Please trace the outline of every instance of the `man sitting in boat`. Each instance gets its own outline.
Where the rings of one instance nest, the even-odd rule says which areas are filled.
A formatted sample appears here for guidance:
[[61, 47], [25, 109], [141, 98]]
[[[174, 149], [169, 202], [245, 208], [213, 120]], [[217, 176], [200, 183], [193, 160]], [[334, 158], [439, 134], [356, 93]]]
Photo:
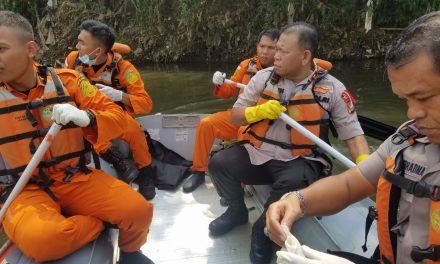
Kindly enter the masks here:
[[[274, 66], [260, 71], [252, 78], [245, 90], [239, 97], [232, 110], [232, 121], [238, 125], [249, 125], [244, 136], [248, 140], [247, 144], [233, 146], [217, 153], [212, 157], [208, 165], [212, 180], [220, 196], [225, 198], [229, 205], [225, 213], [210, 223], [209, 228], [211, 234], [215, 236], [223, 235], [235, 227], [248, 222], [248, 211], [244, 202], [242, 184], [272, 184], [272, 189], [264, 208], [266, 209], [286, 193], [305, 187], [330, 172], [331, 165], [329, 160], [316, 145], [278, 118], [283, 111], [328, 143], [328, 128], [331, 119], [340, 139], [345, 141], [353, 157], [359, 161], [368, 155], [369, 149], [353, 105], [353, 99], [342, 83], [314, 63], [313, 59], [316, 54], [318, 45], [318, 33], [313, 26], [303, 22], [297, 22], [283, 28], [277, 44]], [[250, 256], [252, 263], [269, 263], [272, 256], [272, 243], [268, 237], [264, 235], [265, 210], [253, 226]]]
[[[281, 229], [281, 223], [289, 228], [303, 215], [323, 215], [336, 213], [350, 204], [376, 193], [380, 263], [401, 263], [405, 264], [426, 263], [439, 263], [440, 259], [440, 202], [440, 165], [440, 113], [438, 109], [440, 102], [440, 57], [439, 53], [440, 41], [440, 12], [433, 12], [419, 18], [406, 29], [391, 43], [386, 53], [385, 62], [393, 93], [407, 102], [408, 109], [407, 114], [410, 121], [405, 123], [370, 156], [357, 166], [339, 175], [323, 179], [306, 188], [292, 194], [271, 205], [267, 213], [267, 227], [272, 240], [282, 245], [286, 238]], [[310, 255], [305, 257], [295, 256], [295, 263], [310, 263]], [[326, 261], [324, 256], [319, 263], [337, 263]]]
[[[237, 138], [237, 134], [240, 127], [241, 126], [231, 123], [231, 109], [215, 113], [201, 120], [196, 129], [196, 133], [193, 157], [192, 173], [183, 184], [183, 192], [192, 192], [205, 181], [205, 173], [207, 169], [209, 154], [212, 146], [216, 138], [224, 140], [228, 140]], [[256, 50], [257, 56], [247, 59], [241, 62], [230, 79], [236, 83], [241, 83], [246, 85], [256, 72], [262, 69], [273, 66], [276, 42], [279, 37], [279, 29], [272, 28], [262, 31], [257, 39]], [[243, 91], [234, 84], [224, 83], [226, 74], [216, 70], [213, 76], [212, 80], [215, 86], [214, 91], [214, 95], [218, 97], [227, 99], [236, 96]]]
[[121, 250], [121, 263], [153, 263], [138, 250], [145, 243], [152, 216], [153, 206], [127, 184], [101, 171], [86, 166], [84, 138], [93, 144], [101, 144], [121, 135], [126, 127], [126, 120], [123, 110], [76, 72], [68, 69], [56, 69], [36, 64], [33, 59], [38, 54], [38, 46], [35, 41], [31, 24], [21, 15], [8, 11], [0, 11], [0, 142], [0, 180], [2, 188], [2, 198], [6, 197], [27, 165], [49, 126], [54, 122], [65, 126], [52, 141], [51, 145], [29, 183], [10, 205], [2, 222], [6, 234], [26, 255], [39, 262], [59, 259], [73, 252], [98, 237], [104, 227], [104, 221], [117, 225], [120, 230], [119, 243]]
[[66, 59], [66, 67], [73, 69], [83, 74], [105, 94], [113, 101], [123, 107], [127, 121], [126, 126], [120, 138], [128, 143], [132, 152], [134, 161], [121, 153], [119, 149], [110, 142], [101, 142], [93, 145], [94, 149], [103, 158], [113, 164], [119, 175], [123, 180], [129, 183], [137, 177], [140, 193], [148, 200], [153, 199], [156, 193], [152, 173], [151, 164], [152, 160], [144, 134], [139, 124], [134, 118], [133, 114], [148, 114], [152, 108], [152, 100], [144, 88], [144, 84], [137, 70], [129, 61], [122, 59], [121, 55], [111, 51], [115, 41], [115, 33], [113, 29], [99, 21], [91, 20], [85, 20], [79, 27], [80, 32], [78, 36], [77, 50], [70, 53]]

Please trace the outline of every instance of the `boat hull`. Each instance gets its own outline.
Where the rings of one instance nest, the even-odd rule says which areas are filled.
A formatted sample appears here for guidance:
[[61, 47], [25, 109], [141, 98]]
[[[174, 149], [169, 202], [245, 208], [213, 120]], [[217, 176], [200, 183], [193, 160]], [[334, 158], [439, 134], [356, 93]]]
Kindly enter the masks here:
[[[352, 252], [370, 258], [378, 244], [376, 229], [376, 222], [372, 225], [367, 244], [368, 250], [364, 253], [361, 248], [364, 243], [365, 222], [368, 214], [368, 207], [375, 204], [371, 199], [366, 199], [354, 204], [337, 214], [323, 217], [305, 217], [295, 224], [292, 231], [301, 243], [321, 251], [331, 250]], [[186, 159], [192, 160], [196, 126], [206, 114], [181, 114], [179, 115], [153, 115], [136, 118], [141, 126], [150, 133], [151, 137], [157, 140]], [[60, 260], [49, 262], [55, 264], [92, 263], [116, 263], [118, 257], [117, 234], [117, 229], [107, 229], [99, 238], [72, 254]], [[261, 214], [264, 203], [269, 195], [270, 185], [246, 186], [247, 192], [251, 194]], [[34, 262], [22, 254], [18, 248], [14, 248], [7, 256], [7, 261], [12, 264], [30, 264]], [[115, 176], [115, 170], [105, 162], [101, 162], [102, 169]]]

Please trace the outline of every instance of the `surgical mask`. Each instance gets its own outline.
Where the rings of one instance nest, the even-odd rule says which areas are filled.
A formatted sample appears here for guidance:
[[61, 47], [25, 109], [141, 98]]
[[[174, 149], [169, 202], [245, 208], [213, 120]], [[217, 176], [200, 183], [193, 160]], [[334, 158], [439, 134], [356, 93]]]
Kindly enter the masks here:
[[94, 53], [95, 51], [99, 49], [100, 48], [96, 48], [96, 49], [91, 52], [91, 53], [83, 55], [84, 56], [79, 56], [78, 59], [84, 64], [89, 65], [87, 66], [92, 66], [96, 64], [96, 62], [97, 58], [93, 59], [90, 59], [90, 55]]

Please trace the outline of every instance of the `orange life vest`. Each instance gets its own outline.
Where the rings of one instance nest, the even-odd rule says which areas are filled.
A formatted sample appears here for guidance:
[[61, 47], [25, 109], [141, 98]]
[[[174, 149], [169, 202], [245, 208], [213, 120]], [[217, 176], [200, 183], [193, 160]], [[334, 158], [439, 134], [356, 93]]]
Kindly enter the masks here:
[[[60, 103], [68, 103], [76, 106], [74, 102], [58, 77], [53, 68], [42, 66], [38, 66], [38, 77], [45, 84], [43, 96], [35, 100], [30, 101], [19, 98], [9, 91], [3, 83], [0, 83], [0, 127], [2, 128], [0, 134], [0, 186], [7, 187], [14, 185], [26, 166], [53, 122], [51, 119], [53, 105]], [[44, 174], [43, 182], [48, 180], [47, 175], [60, 175], [64, 181], [69, 181], [71, 176], [79, 170], [84, 172], [88, 172], [85, 166], [85, 148], [82, 130], [76, 126], [68, 126], [63, 127], [63, 128], [56, 137], [39, 165], [39, 170], [34, 171], [33, 176], [40, 176], [40, 180]]]
[[[258, 57], [252, 57], [251, 59], [250, 57], [248, 64], [247, 69], [242, 79], [242, 83], [246, 85], [248, 84], [251, 79], [258, 71], [262, 69], [262, 67], [258, 59]], [[240, 89], [240, 93], [242, 93], [244, 89]]]
[[317, 66], [323, 69], [328, 72], [333, 68], [333, 66], [331, 62], [329, 61], [317, 58], [314, 58], [313, 61]]
[[127, 92], [125, 87], [121, 87], [119, 79], [116, 77], [119, 73], [118, 63], [122, 59], [122, 55], [130, 53], [131, 49], [128, 45], [120, 43], [115, 42], [111, 50], [108, 54], [107, 59], [105, 63], [105, 69], [100, 75], [91, 77], [87, 75], [86, 71], [82, 71], [85, 66], [79, 59], [79, 55], [77, 50], [72, 57], [75, 58], [73, 63], [69, 62], [68, 64], [73, 66], [71, 68], [75, 69], [78, 72], [85, 75], [89, 80], [93, 84], [99, 83], [110, 86], [114, 88], [122, 90], [125, 92]]
[[[85, 65], [79, 60], [79, 55], [76, 51], [76, 57], [72, 67], [74, 69], [78, 72], [84, 75], [93, 85], [98, 83], [110, 86], [116, 89], [123, 90], [121, 91], [127, 92], [125, 87], [122, 87], [118, 78], [116, 77], [119, 73], [118, 63], [122, 59], [122, 55], [118, 53], [110, 52], [108, 54], [107, 60], [105, 63], [105, 69], [100, 75], [96, 76], [88, 76], [86, 71], [84, 69]], [[91, 65], [86, 67], [91, 68]]]
[[397, 237], [395, 233], [390, 230], [396, 224], [399, 200], [402, 189], [416, 197], [423, 197], [427, 199], [431, 199], [430, 206], [429, 247], [424, 249], [414, 246], [411, 252], [411, 258], [416, 262], [429, 259], [427, 263], [439, 263], [440, 257], [440, 234], [434, 230], [433, 225], [439, 231], [438, 220], [434, 221], [433, 214], [440, 215], [440, 199], [439, 186], [431, 185], [423, 181], [413, 181], [404, 177], [404, 150], [414, 144], [416, 138], [421, 136], [420, 135], [412, 120], [400, 128], [392, 137], [393, 147], [386, 161], [386, 170], [383, 176], [379, 179], [378, 183], [376, 201], [378, 217], [378, 230], [380, 254], [381, 254], [381, 263], [386, 264], [396, 264]]
[[123, 54], [121, 55], [127, 54], [131, 52], [131, 47], [126, 44], [115, 42], [113, 45], [111, 50], [115, 53], [116, 53]]
[[[289, 116], [305, 127], [311, 132], [325, 141], [328, 142], [329, 113], [319, 103], [314, 93], [315, 85], [320, 80], [328, 73], [319, 67], [310, 79], [305, 89], [297, 93], [287, 101], [280, 100], [281, 97], [279, 92], [284, 90], [279, 84], [279, 76], [272, 72], [257, 102], [257, 105], [262, 104], [270, 100], [278, 100], [282, 104], [286, 106], [288, 111]], [[279, 146], [285, 149], [291, 149], [293, 156], [307, 156], [318, 153], [318, 147], [313, 142], [297, 131], [286, 125], [286, 129], [290, 129], [290, 144], [266, 138], [265, 136], [273, 121], [267, 119], [249, 125], [246, 131], [248, 135], [243, 137], [248, 139], [252, 145], [258, 148], [264, 142]]]
[[[258, 71], [262, 69], [261, 64], [257, 56], [256, 56], [242, 61], [236, 69], [234, 73], [231, 77], [231, 81], [247, 85], [251, 79]], [[215, 86], [214, 91], [214, 96], [227, 99], [233, 97], [237, 95], [237, 88], [239, 94], [243, 93], [244, 89], [240, 89], [234, 84], [229, 84], [225, 83], [221, 85]]]

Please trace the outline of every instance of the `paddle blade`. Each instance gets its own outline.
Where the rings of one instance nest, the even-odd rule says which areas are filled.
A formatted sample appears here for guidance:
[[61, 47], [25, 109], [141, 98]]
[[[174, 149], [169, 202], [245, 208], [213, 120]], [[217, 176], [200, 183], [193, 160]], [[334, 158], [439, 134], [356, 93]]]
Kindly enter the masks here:
[[365, 134], [366, 135], [373, 138], [383, 141], [393, 134], [397, 129], [396, 127], [387, 124], [368, 118], [367, 117], [358, 115], [358, 119], [360, 123]]

